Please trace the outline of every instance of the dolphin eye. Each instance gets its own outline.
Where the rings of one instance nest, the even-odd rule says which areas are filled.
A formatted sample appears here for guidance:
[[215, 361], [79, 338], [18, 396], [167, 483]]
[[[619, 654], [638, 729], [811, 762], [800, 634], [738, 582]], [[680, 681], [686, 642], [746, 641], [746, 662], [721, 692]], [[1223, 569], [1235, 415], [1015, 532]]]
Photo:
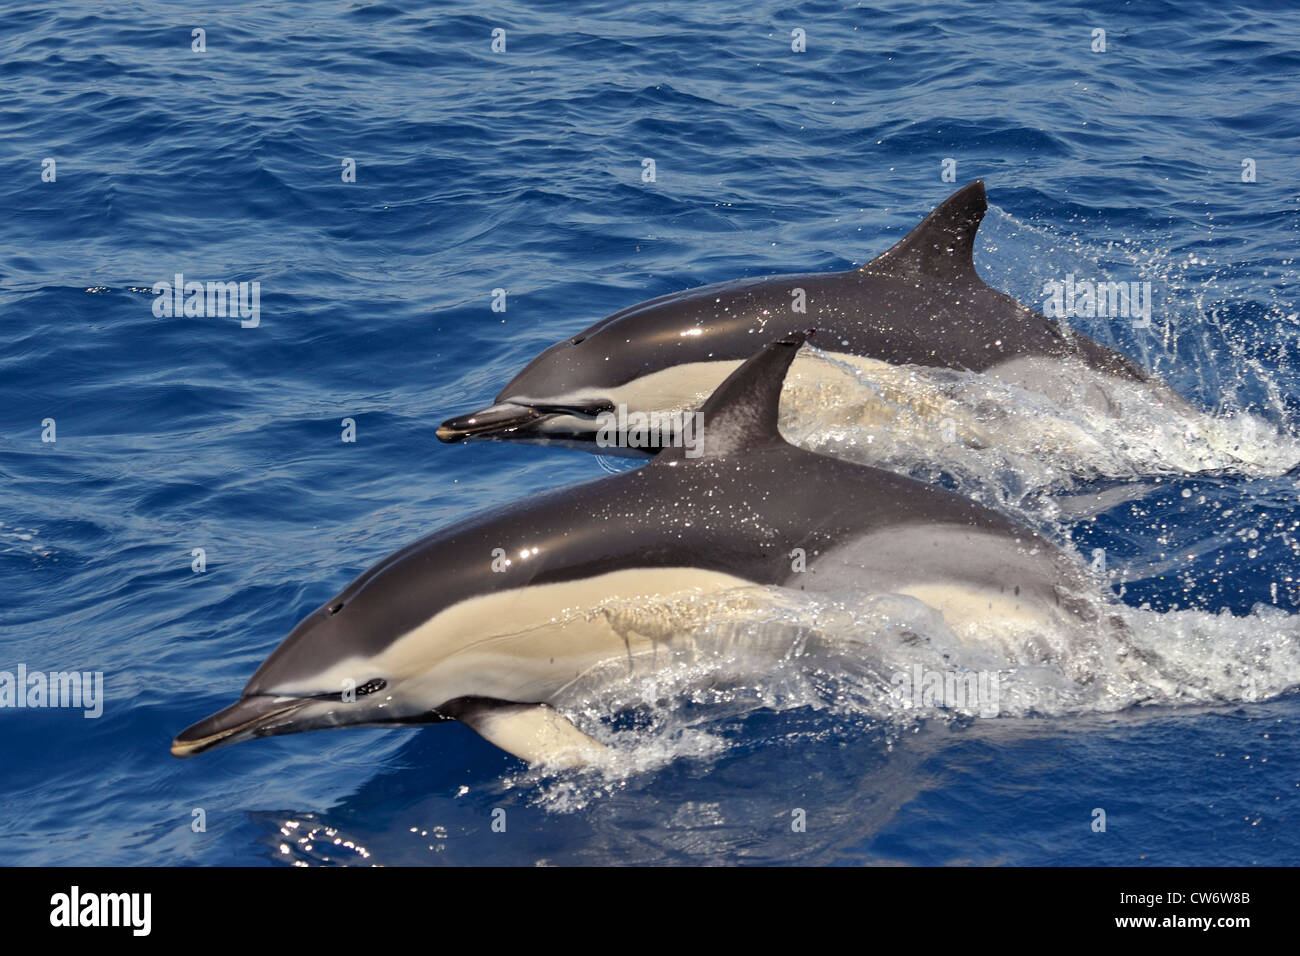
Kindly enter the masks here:
[[327, 614], [331, 616], [334, 615], [340, 611], [345, 603], [340, 601], [328, 607]]
[[585, 339], [585, 335], [578, 335], [571, 340], [570, 344], [575, 346], [581, 344]]

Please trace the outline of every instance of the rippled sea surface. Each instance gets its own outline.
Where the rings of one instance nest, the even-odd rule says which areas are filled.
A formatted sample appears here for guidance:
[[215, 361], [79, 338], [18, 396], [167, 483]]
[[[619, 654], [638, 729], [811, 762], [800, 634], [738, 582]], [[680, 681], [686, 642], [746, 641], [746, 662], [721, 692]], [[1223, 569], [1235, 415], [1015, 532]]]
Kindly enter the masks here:
[[[1300, 421], [1300, 314], [1295, 256], [1300, 215], [1300, 13], [1202, 0], [1111, 5], [750, 3], [603, 4], [230, 3], [200, 14], [166, 3], [71, 3], [0, 8], [0, 669], [103, 671], [106, 700], [98, 720], [69, 709], [0, 709], [0, 862], [35, 864], [905, 863], [1281, 864], [1300, 858], [1299, 508], [1287, 464], [1055, 482], [1049, 506], [1032, 495], [1048, 478], [1025, 465], [977, 476], [968, 490], [1047, 522], [1084, 557], [1104, 548], [1113, 591], [1178, 667], [1166, 700], [1091, 699], [1090, 705], [989, 720], [942, 714], [904, 722], [869, 706], [846, 706], [842, 674], [712, 696], [695, 691], [596, 721], [612, 739], [640, 739], [646, 760], [616, 776], [538, 774], [457, 724], [317, 733], [240, 745], [185, 762], [167, 753], [174, 733], [227, 703], [296, 621], [384, 554], [466, 514], [624, 466], [560, 448], [437, 444], [440, 420], [482, 405], [539, 349], [639, 300], [709, 282], [782, 272], [845, 269], [881, 253], [955, 187], [940, 178], [942, 160], [957, 159], [956, 183], [984, 178], [992, 205], [975, 254], [985, 280], [1037, 308], [1045, 281], [1071, 274], [1152, 282], [1152, 326], [1080, 317], [1075, 326], [1152, 368], [1208, 413], [1249, 427], [1258, 458], [1294, 441]], [[152, 285], [180, 273], [191, 279], [260, 282], [260, 320], [154, 316]], [[1079, 446], [1080, 473], [1112, 445]], [[356, 442], [340, 441], [343, 418], [355, 420]], [[493, 289], [507, 290], [507, 311], [492, 311]]]

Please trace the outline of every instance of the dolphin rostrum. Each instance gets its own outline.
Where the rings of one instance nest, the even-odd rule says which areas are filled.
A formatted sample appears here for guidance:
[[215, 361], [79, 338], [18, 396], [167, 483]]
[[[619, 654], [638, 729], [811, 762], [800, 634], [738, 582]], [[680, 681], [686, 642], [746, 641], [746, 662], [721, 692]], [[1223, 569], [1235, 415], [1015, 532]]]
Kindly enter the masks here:
[[[501, 390], [492, 406], [445, 421], [436, 432], [444, 443], [476, 438], [564, 444], [608, 454], [635, 456], [654, 453], [661, 445], [626, 434], [637, 415], [674, 414], [697, 408], [719, 383], [755, 351], [755, 344], [812, 324], [820, 331], [818, 342], [832, 357], [861, 370], [868, 378], [886, 380], [891, 366], [984, 373], [1067, 404], [1074, 396], [1092, 407], [1112, 411], [1108, 388], [1120, 381], [1145, 389], [1151, 404], [1192, 410], [1181, 397], [1125, 356], [1026, 307], [982, 281], [973, 264], [975, 235], [987, 209], [984, 184], [977, 180], [955, 192], [891, 249], [860, 267], [846, 272], [786, 275], [730, 281], [663, 296], [621, 310], [540, 353]], [[924, 399], [902, 397], [903, 404], [924, 404]]]
[[[648, 607], [685, 594], [706, 596], [733, 589], [777, 586], [821, 592], [854, 587], [907, 596], [938, 610], [955, 633], [992, 621], [1087, 634], [1100, 628], [1094, 606], [1075, 597], [1091, 586], [1080, 562], [1022, 524], [948, 491], [912, 479], [795, 447], [781, 438], [776, 421], [783, 379], [807, 335], [797, 331], [772, 342], [731, 373], [706, 402], [695, 455], [684, 447], [668, 447], [643, 467], [541, 495], [453, 524], [381, 560], [301, 622], [255, 672], [237, 702], [180, 733], [171, 750], [181, 758], [249, 738], [352, 725], [461, 720], [500, 748], [530, 761], [561, 765], [594, 761], [602, 748], [552, 706], [566, 688], [595, 669], [652, 652], [654, 640], [614, 626], [609, 616], [590, 612], [620, 600]], [[797, 568], [790, 557], [801, 548], [807, 565]]]

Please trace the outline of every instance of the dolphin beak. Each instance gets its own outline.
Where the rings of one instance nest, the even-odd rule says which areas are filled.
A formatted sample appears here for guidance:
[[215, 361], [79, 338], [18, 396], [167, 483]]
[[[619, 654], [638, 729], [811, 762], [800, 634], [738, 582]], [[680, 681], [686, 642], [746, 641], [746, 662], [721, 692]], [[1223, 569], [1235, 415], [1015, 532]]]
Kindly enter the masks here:
[[502, 403], [485, 408], [471, 414], [450, 419], [440, 425], [436, 433], [439, 440], [446, 443], [453, 443], [476, 437], [482, 438], [505, 436], [527, 426], [533, 426], [556, 416], [556, 412], [542, 411], [531, 407], [509, 403]]
[[282, 698], [258, 695], [242, 698], [234, 704], [195, 724], [180, 733], [171, 743], [171, 754], [180, 758], [190, 757], [222, 745], [254, 737], [273, 735], [296, 711], [313, 702], [313, 698]]

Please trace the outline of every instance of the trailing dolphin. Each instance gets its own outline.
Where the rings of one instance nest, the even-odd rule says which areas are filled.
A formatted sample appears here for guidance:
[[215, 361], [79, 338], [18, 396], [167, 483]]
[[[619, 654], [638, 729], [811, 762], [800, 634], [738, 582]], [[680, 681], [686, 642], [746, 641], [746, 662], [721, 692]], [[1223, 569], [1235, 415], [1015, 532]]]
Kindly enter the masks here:
[[[539, 354], [501, 390], [492, 406], [444, 421], [436, 433], [443, 442], [483, 439], [567, 444], [606, 454], [652, 454], [662, 445], [643, 431], [646, 416], [694, 410], [755, 348], [755, 344], [812, 324], [819, 330], [819, 347], [882, 387], [887, 402], [915, 407], [937, 427], [947, 416], [958, 422], [963, 414], [943, 399], [944, 382], [932, 387], [915, 371], [984, 373], [1003, 383], [1044, 395], [1063, 407], [1087, 406], [1120, 415], [1112, 392], [1138, 389], [1142, 406], [1161, 405], [1195, 415], [1183, 399], [1125, 356], [1031, 310], [980, 280], [973, 263], [974, 239], [987, 208], [984, 184], [977, 180], [954, 193], [898, 243], [878, 257], [848, 272], [787, 275], [726, 282], [659, 297], [619, 311]], [[994, 425], [958, 428], [970, 441], [995, 443], [1007, 439]], [[794, 372], [815, 382], [828, 373], [807, 359]]]
[[[645, 467], [552, 492], [462, 521], [410, 545], [379, 562], [299, 623], [254, 674], [236, 703], [180, 733], [171, 751], [181, 757], [255, 737], [351, 725], [460, 719], [497, 746], [530, 761], [562, 765], [594, 761], [602, 748], [552, 706], [574, 682], [603, 667], [655, 653], [655, 640], [595, 612], [615, 601], [648, 607], [674, 599], [773, 585], [819, 592], [858, 588], [910, 597], [937, 610], [958, 635], [989, 621], [1011, 622], [1084, 641], [1108, 625], [1106, 613], [1075, 596], [1093, 589], [1077, 561], [1029, 528], [960, 496], [905, 477], [797, 448], [782, 439], [776, 422], [783, 380], [806, 336], [797, 332], [769, 344], [727, 377], [705, 404], [696, 455], [684, 447], [668, 447]], [[796, 549], [807, 558], [802, 568], [790, 559]]]

